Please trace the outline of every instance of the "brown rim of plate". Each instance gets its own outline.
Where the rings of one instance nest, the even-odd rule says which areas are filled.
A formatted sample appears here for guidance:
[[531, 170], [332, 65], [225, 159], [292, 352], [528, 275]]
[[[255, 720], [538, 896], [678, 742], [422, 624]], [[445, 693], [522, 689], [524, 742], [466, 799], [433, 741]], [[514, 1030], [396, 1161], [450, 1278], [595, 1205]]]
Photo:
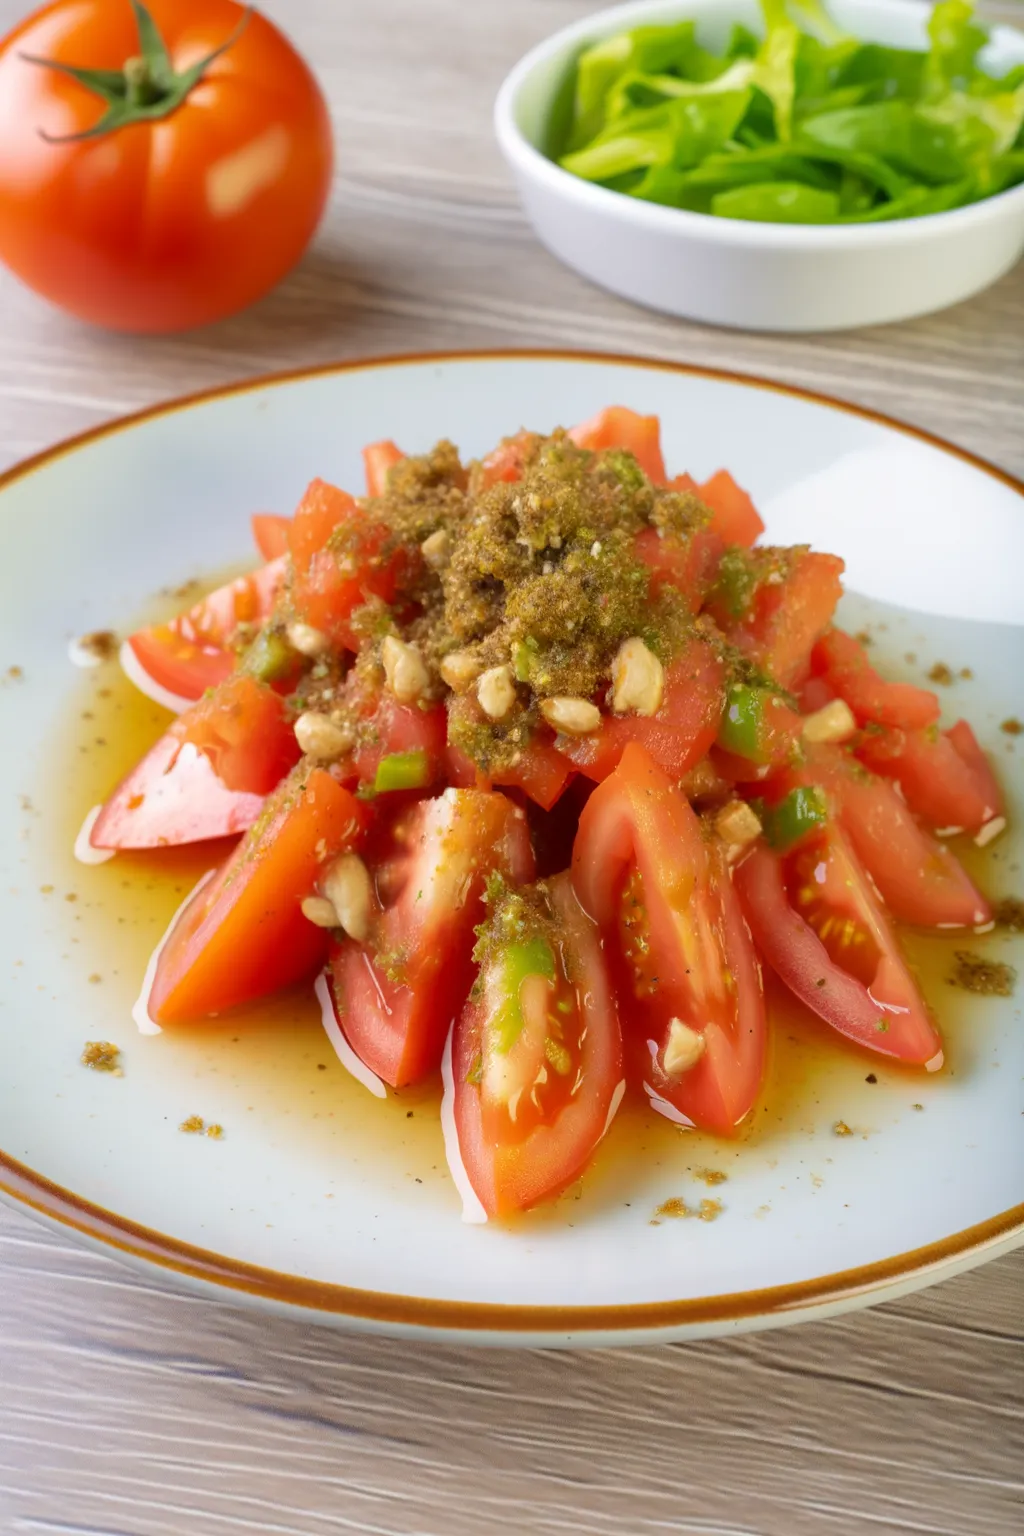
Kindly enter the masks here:
[[[532, 1306], [461, 1302], [368, 1291], [291, 1275], [234, 1260], [174, 1239], [107, 1211], [56, 1185], [0, 1150], [0, 1192], [16, 1204], [125, 1256], [151, 1264], [185, 1279], [306, 1311], [396, 1326], [466, 1332], [568, 1334], [641, 1332], [783, 1315], [862, 1297], [892, 1282], [911, 1280], [957, 1259], [983, 1256], [984, 1250], [1012, 1237], [1024, 1239], [1024, 1203], [930, 1245], [853, 1269], [772, 1288], [666, 1302], [595, 1306]], [[398, 354], [286, 370], [176, 398], [94, 427], [40, 452], [0, 475], [0, 490], [84, 445], [154, 418], [220, 398], [315, 377], [364, 369], [436, 362], [473, 362], [491, 360], [545, 360], [623, 365], [706, 378], [793, 396], [875, 422], [927, 443], [966, 462], [1024, 496], [1024, 481], [928, 431], [828, 395], [734, 371], [623, 354], [535, 348], [499, 348]]]

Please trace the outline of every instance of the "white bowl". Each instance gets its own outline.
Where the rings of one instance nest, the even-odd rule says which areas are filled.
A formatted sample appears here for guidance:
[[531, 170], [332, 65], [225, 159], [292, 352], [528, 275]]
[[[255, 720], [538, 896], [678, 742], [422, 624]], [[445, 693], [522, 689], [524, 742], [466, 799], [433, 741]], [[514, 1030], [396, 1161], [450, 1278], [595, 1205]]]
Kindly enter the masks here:
[[[650, 204], [586, 182], [562, 170], [542, 152], [553, 106], [579, 51], [589, 43], [634, 25], [695, 18], [704, 45], [721, 48], [734, 21], [758, 28], [761, 14], [756, 0], [641, 0], [597, 14], [562, 30], [527, 54], [506, 78], [496, 101], [495, 124], [500, 146], [515, 175], [524, 207], [540, 239], [557, 257], [602, 286], [645, 306], [713, 324], [768, 331], [832, 330], [893, 321], [937, 310], [967, 298], [1002, 277], [1024, 253], [1024, 185], [963, 209], [915, 219], [860, 226], [781, 225], [731, 220]], [[924, 49], [930, 6], [903, 0], [831, 0], [830, 11], [842, 28], [872, 41]], [[982, 60], [986, 68], [999, 74], [1024, 60], [1024, 35], [1008, 28], [994, 28]]]

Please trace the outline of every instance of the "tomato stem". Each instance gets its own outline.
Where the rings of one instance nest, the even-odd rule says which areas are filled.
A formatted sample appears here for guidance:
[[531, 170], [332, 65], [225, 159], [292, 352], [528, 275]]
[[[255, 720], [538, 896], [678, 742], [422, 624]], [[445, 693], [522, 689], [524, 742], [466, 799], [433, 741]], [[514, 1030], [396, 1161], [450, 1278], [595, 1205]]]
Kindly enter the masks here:
[[127, 59], [120, 70], [89, 69], [70, 65], [65, 62], [22, 53], [23, 62], [58, 71], [72, 79], [104, 101], [106, 109], [92, 127], [79, 133], [61, 136], [50, 135], [40, 128], [40, 137], [50, 144], [62, 144], [97, 138], [138, 122], [158, 120], [170, 115], [185, 103], [212, 63], [236, 44], [253, 14], [252, 6], [246, 6], [237, 25], [224, 42], [187, 70], [176, 71], [159, 29], [142, 0], [131, 0], [139, 35], [139, 53]]

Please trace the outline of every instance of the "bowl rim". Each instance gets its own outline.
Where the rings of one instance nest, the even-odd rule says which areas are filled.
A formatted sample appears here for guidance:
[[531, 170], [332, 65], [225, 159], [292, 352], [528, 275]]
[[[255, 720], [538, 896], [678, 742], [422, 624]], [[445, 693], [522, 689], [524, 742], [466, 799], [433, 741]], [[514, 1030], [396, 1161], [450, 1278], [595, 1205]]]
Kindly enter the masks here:
[[[751, 249], [812, 250], [859, 249], [912, 243], [993, 221], [1024, 209], [1024, 183], [961, 208], [921, 216], [859, 225], [786, 224], [726, 218], [643, 201], [586, 181], [565, 170], [530, 143], [518, 125], [516, 111], [523, 88], [538, 69], [567, 46], [606, 35], [646, 16], [665, 15], [677, 9], [680, 21], [687, 19], [692, 0], [630, 0], [595, 12], [552, 33], [522, 56], [503, 80], [494, 103], [493, 124], [499, 145], [509, 165], [575, 206], [612, 217], [650, 233], [688, 238], [709, 245], [723, 244]], [[932, 8], [921, 0], [870, 0], [871, 9], [925, 18]], [[1009, 46], [1024, 64], [1024, 31], [1002, 24], [989, 27], [990, 44]], [[862, 0], [846, 0], [856, 7]]]
[[[469, 1302], [369, 1290], [252, 1264], [178, 1239], [112, 1211], [47, 1178], [0, 1148], [0, 1201], [59, 1230], [70, 1231], [91, 1246], [223, 1301], [244, 1300], [297, 1316], [392, 1334], [432, 1334], [462, 1341], [562, 1343], [568, 1340], [605, 1344], [683, 1335], [686, 1331], [775, 1326], [886, 1299], [890, 1286], [917, 1288], [944, 1277], [952, 1268], [970, 1267], [1024, 1243], [1024, 1201], [921, 1247], [834, 1272], [773, 1286], [707, 1296], [637, 1303], [555, 1304]], [[852, 401], [762, 375], [638, 354], [554, 347], [485, 347], [443, 349], [350, 358], [255, 375], [165, 400], [99, 424], [56, 443], [0, 472], [0, 494], [74, 452], [157, 419], [182, 413], [210, 402], [339, 374], [423, 364], [536, 361], [622, 365], [740, 385], [804, 400], [887, 427], [943, 451], [1019, 493], [1024, 507], [1024, 479], [930, 431]]]

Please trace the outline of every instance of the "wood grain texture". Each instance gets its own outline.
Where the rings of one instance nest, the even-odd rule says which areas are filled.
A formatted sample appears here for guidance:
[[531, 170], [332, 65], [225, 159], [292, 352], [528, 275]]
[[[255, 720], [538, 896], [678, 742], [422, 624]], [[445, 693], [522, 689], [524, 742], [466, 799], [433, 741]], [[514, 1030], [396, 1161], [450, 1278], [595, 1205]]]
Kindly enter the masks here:
[[[0, 1211], [0, 1532], [59, 1536], [217, 1536], [262, 1531], [281, 1536], [515, 1536], [519, 1535], [856, 1536], [899, 1531], [941, 1536], [1006, 1536], [1020, 1529], [1024, 1451], [1024, 1253], [875, 1312], [804, 1328], [713, 1343], [603, 1354], [477, 1352], [350, 1338], [180, 1297], [7, 1211]], [[561, 0], [269, 0], [263, 7], [316, 63], [331, 102], [340, 153], [330, 215], [307, 262], [252, 312], [198, 335], [142, 343], [93, 333], [57, 315], [0, 274], [0, 466], [120, 412], [240, 376], [344, 356], [439, 347], [543, 344], [637, 352], [770, 374], [898, 414], [1024, 474], [1024, 266], [968, 305], [909, 324], [829, 337], [770, 338], [706, 329], [639, 311], [586, 285], [538, 247], [522, 219], [490, 134], [489, 107], [502, 74], [525, 47], [594, 6]], [[1024, 3], [1010, 0], [985, 8], [993, 18], [1024, 21]], [[21, 0], [0, 0], [0, 32], [19, 16]]]

